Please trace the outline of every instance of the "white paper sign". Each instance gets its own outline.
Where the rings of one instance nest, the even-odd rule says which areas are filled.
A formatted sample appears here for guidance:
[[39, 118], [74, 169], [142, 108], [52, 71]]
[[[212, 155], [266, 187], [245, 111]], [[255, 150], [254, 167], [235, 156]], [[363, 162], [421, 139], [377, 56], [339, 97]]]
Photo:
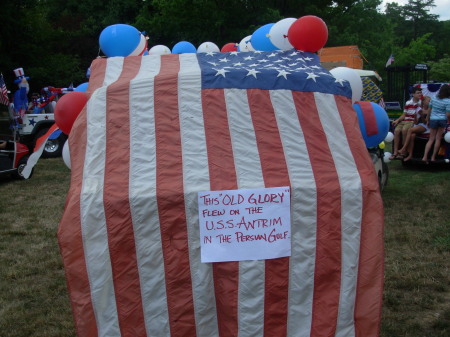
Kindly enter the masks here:
[[289, 186], [270, 188], [250, 189], [198, 192], [199, 218], [201, 250], [201, 262], [217, 262], [270, 259], [291, 256], [290, 190]]

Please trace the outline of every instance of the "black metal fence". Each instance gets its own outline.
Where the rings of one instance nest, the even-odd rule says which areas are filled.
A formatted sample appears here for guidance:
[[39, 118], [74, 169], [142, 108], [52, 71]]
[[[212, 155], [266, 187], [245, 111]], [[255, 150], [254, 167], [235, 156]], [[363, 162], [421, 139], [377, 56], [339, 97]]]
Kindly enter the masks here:
[[399, 102], [402, 108], [406, 101], [410, 99], [410, 91], [413, 85], [419, 83], [427, 83], [428, 79], [428, 73], [429, 67], [425, 64], [414, 64], [416, 65], [398, 66], [391, 66], [386, 68], [387, 78], [387, 90], [384, 94], [384, 98], [385, 102]]

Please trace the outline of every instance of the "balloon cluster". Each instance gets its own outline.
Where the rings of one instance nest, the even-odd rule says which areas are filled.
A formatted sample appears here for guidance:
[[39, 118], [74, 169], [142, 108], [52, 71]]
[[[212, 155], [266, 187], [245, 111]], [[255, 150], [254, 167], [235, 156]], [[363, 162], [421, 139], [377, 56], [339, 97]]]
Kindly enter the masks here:
[[122, 56], [135, 56], [151, 54], [156, 54], [160, 55], [169, 54], [220, 52], [230, 52], [239, 51], [243, 52], [262, 51], [285, 50], [295, 48], [299, 50], [310, 52], [315, 52], [323, 48], [328, 38], [328, 30], [324, 21], [319, 17], [308, 15], [298, 19], [294, 18], [287, 18], [274, 23], [265, 24], [254, 31], [252, 35], [245, 36], [239, 43], [235, 42], [231, 42], [227, 43], [220, 48], [213, 42], [204, 42], [196, 48], [193, 44], [187, 41], [181, 41], [174, 45], [171, 51], [169, 47], [162, 45], [156, 45], [152, 47], [147, 51], [147, 38], [133, 26], [122, 24], [117, 24], [106, 27], [101, 33], [99, 40], [100, 48], [107, 57]]

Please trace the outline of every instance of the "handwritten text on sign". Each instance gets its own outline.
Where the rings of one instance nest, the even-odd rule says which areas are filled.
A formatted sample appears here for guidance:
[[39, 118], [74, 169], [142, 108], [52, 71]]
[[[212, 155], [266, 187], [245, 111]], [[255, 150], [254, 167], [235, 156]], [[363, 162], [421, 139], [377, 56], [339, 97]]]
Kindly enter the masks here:
[[216, 262], [269, 259], [291, 256], [290, 187], [276, 187], [272, 188], [249, 189], [199, 192], [198, 196], [201, 252], [201, 262]]

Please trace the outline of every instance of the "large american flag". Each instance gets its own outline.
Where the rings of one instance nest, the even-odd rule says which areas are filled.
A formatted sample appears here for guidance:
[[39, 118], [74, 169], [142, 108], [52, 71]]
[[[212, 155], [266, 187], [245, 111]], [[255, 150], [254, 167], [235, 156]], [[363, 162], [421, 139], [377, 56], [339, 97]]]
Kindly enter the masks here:
[[[90, 99], [75, 123], [69, 137], [72, 169], [71, 184], [58, 234], [78, 336], [241, 336], [353, 336], [366, 337], [379, 335], [383, 280], [383, 207], [376, 175], [360, 132], [356, 114], [352, 107], [348, 83], [334, 78], [321, 66], [316, 55], [292, 51], [275, 52], [190, 54], [98, 59], [92, 63], [89, 89]], [[197, 195], [198, 191], [277, 187], [291, 186], [291, 257], [266, 260], [214, 263], [201, 263]]]
[[3, 76], [3, 74], [0, 74], [0, 103], [4, 105], [9, 105], [8, 91], [7, 90], [5, 82]]

